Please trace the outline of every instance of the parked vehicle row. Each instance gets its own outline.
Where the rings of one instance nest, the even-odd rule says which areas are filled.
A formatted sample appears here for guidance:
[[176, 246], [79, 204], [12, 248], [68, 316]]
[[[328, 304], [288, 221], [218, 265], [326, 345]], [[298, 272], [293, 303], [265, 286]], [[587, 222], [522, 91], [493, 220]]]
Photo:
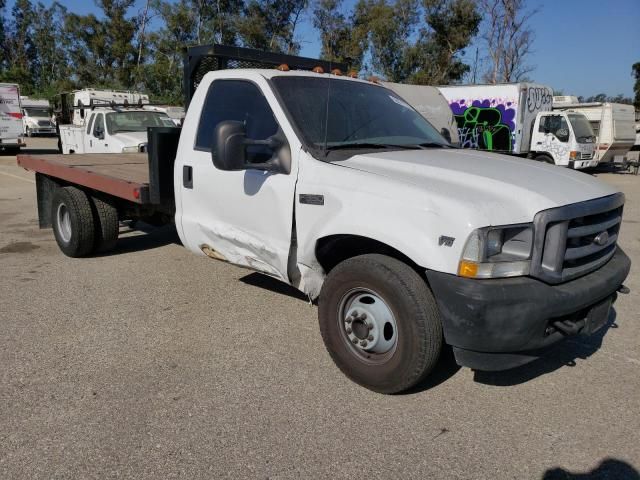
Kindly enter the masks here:
[[[629, 271], [630, 261], [617, 243], [625, 198], [618, 190], [588, 175], [512, 156], [453, 148], [440, 132], [402, 98], [380, 84], [333, 74], [340, 66], [310, 59], [217, 45], [190, 49], [185, 57], [185, 96], [188, 107], [183, 128], [151, 127], [147, 154], [75, 155], [19, 155], [17, 164], [35, 171], [40, 227], [51, 227], [59, 247], [67, 256], [80, 257], [115, 248], [119, 220], [146, 220], [155, 223], [174, 222], [184, 247], [203, 258], [229, 262], [280, 279], [318, 302], [319, 328], [328, 352], [342, 372], [358, 384], [382, 393], [400, 392], [415, 386], [433, 372], [445, 343], [452, 346], [458, 364], [481, 370], [502, 370], [530, 362], [561, 341], [578, 334], [591, 335], [607, 323], [610, 308]], [[506, 145], [528, 141], [522, 118]], [[206, 65], [251, 65], [255, 68], [206, 72]], [[553, 111], [528, 112], [534, 128]], [[567, 114], [561, 112], [574, 136], [579, 140]]]

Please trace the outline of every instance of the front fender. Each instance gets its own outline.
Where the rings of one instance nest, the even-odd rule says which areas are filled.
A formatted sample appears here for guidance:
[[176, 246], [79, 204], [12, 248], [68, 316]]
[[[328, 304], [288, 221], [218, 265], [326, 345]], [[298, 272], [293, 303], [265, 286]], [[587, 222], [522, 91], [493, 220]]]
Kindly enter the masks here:
[[[400, 252], [419, 266], [441, 272], [455, 273], [464, 243], [474, 227], [467, 210], [461, 209], [451, 200], [446, 204], [439, 202], [435, 203], [432, 195], [417, 187], [399, 183], [384, 177], [328, 163], [311, 160], [307, 162], [300, 174], [296, 197], [296, 231], [298, 247], [297, 258], [299, 263], [316, 270], [319, 266], [316, 257], [316, 244], [319, 239], [333, 235], [354, 235], [369, 238], [385, 244]], [[310, 203], [307, 198], [315, 198]]]

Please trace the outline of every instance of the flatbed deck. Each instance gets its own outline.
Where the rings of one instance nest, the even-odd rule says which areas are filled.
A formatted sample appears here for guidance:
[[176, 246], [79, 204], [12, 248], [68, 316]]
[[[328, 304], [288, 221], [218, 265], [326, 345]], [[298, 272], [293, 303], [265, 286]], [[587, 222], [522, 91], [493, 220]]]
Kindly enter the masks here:
[[74, 154], [18, 155], [17, 162], [23, 168], [118, 197], [139, 204], [149, 203], [149, 162], [147, 153], [131, 153], [129, 154]]

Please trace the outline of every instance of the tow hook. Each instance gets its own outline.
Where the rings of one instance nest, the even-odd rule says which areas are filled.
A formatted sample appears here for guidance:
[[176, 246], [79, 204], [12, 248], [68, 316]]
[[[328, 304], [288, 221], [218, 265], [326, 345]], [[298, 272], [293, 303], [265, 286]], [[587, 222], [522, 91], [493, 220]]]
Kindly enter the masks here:
[[617, 293], [618, 292], [621, 294], [625, 294], [625, 295], [630, 293], [630, 289], [626, 286], [622, 284], [618, 287]]

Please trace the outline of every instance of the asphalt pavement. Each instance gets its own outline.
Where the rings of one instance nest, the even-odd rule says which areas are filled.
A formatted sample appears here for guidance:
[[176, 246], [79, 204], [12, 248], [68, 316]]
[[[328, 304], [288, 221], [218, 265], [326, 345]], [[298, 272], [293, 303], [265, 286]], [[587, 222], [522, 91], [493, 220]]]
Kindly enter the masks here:
[[[123, 226], [117, 250], [108, 255], [82, 259], [68, 259], [58, 249], [51, 231], [38, 229], [33, 175], [16, 166], [14, 156], [0, 156], [0, 479], [331, 478], [540, 479], [640, 479], [640, 306], [637, 295], [640, 290], [640, 177], [626, 174], [598, 174], [602, 180], [623, 189], [627, 197], [620, 243], [634, 263], [627, 283], [632, 294], [620, 297], [608, 325], [594, 337], [573, 339], [545, 359], [507, 372], [483, 373], [456, 367], [447, 355], [430, 381], [409, 394], [384, 397], [348, 381], [332, 363], [319, 335], [316, 308], [294, 290], [269, 278], [186, 252], [171, 227], [138, 232]], [[55, 147], [55, 139], [28, 139], [29, 149], [44, 152]]]

